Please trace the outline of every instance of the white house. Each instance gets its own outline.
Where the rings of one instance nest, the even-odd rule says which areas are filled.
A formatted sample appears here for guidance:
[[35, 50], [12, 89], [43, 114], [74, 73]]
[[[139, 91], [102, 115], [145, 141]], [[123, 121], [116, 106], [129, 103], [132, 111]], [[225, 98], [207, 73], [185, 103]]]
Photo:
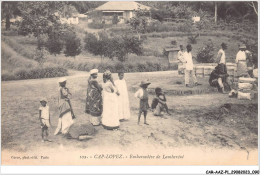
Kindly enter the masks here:
[[110, 1], [96, 8], [95, 11], [101, 11], [103, 19], [107, 22], [112, 22], [113, 16], [116, 15], [117, 15], [120, 20], [120, 23], [124, 23], [125, 22], [131, 18], [135, 16], [135, 14], [134, 12], [139, 9], [144, 10], [149, 10], [152, 8], [133, 1]]
[[65, 23], [70, 25], [71, 24], [75, 25], [78, 24], [79, 24], [79, 20], [78, 16], [74, 15], [74, 16], [67, 18], [60, 18], [61, 23], [64, 24], [65, 24]]

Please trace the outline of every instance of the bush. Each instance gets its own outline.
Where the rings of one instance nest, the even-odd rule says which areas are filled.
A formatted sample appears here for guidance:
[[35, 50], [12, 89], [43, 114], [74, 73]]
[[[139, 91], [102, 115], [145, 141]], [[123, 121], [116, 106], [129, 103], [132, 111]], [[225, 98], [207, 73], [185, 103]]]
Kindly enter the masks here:
[[4, 81], [17, 80], [17, 77], [12, 73], [4, 73], [2, 74], [1, 75], [1, 80]]
[[171, 41], [172, 46], [173, 45], [177, 45], [177, 41], [176, 40], [172, 40], [174, 41]]
[[15, 79], [17, 80], [30, 79], [47, 78], [57, 77], [66, 76], [68, 75], [67, 69], [65, 69], [61, 67], [44, 67], [46, 68], [41, 68], [27, 69], [19, 70], [14, 73]]
[[88, 26], [89, 28], [96, 29], [101, 29], [108, 28], [112, 26], [112, 24], [108, 24], [97, 22], [91, 22], [93, 23], [89, 23]]
[[200, 63], [213, 63], [214, 61], [214, 46], [212, 42], [213, 41], [208, 41], [210, 42], [206, 43], [204, 47], [199, 49], [197, 56], [197, 61]]
[[194, 35], [190, 34], [190, 36], [188, 36], [189, 43], [192, 44], [196, 44], [197, 42], [197, 38], [199, 35], [200, 34]]
[[177, 31], [182, 32], [191, 32], [192, 30], [192, 23], [188, 21], [184, 23], [183, 23], [179, 25], [178, 24]]
[[1, 76], [2, 81], [17, 80], [31, 79], [46, 78], [59, 77], [63, 76], [67, 76], [68, 74], [67, 70], [61, 67], [48, 67], [44, 68], [40, 68], [28, 69], [23, 69], [19, 70], [14, 73], [3, 73]]
[[37, 48], [35, 52], [34, 59], [36, 61], [40, 64], [38, 65], [43, 65], [44, 61], [45, 63], [47, 59], [47, 56], [49, 53], [47, 50], [43, 48], [39, 49]]
[[68, 32], [65, 39], [65, 48], [64, 53], [66, 57], [70, 56], [74, 57], [80, 54], [81, 52], [81, 41], [76, 35], [74, 32]]

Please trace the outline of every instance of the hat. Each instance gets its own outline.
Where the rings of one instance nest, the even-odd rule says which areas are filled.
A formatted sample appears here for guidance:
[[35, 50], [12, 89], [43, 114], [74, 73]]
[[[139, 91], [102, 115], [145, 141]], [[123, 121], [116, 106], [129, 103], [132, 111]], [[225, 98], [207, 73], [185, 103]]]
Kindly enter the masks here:
[[44, 101], [47, 102], [47, 99], [45, 97], [41, 97], [40, 100], [40, 102]]
[[140, 87], [142, 87], [142, 86], [151, 84], [148, 80], [144, 80], [142, 81], [141, 82]]
[[244, 44], [242, 44], [242, 46], [241, 44], [239, 48], [242, 49], [246, 49], [246, 45]]
[[223, 42], [221, 45], [223, 47], [227, 47], [227, 44]]
[[91, 72], [90, 73], [91, 75], [94, 74], [98, 73], [98, 69], [93, 69], [89, 71]]
[[66, 81], [68, 80], [64, 77], [63, 77], [61, 78], [60, 78], [58, 82], [61, 83]]
[[111, 74], [110, 70], [106, 70], [104, 73], [104, 75], [108, 77], [108, 76], [112, 75]]

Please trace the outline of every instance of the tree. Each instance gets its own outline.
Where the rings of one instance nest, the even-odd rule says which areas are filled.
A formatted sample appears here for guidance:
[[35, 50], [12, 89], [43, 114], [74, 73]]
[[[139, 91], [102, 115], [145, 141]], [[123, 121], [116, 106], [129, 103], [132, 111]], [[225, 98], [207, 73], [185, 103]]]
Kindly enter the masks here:
[[[80, 40], [76, 37], [75, 33], [71, 33], [70, 30], [72, 30], [71, 27], [65, 24], [61, 24], [60, 17], [67, 17], [71, 15], [76, 12], [75, 7], [68, 4], [68, 2], [48, 1], [38, 1], [34, 2], [19, 2], [19, 7], [23, 19], [19, 27], [19, 34], [25, 35], [32, 34], [37, 38], [38, 44], [38, 49], [43, 47], [47, 48], [50, 53], [55, 55], [60, 54], [63, 48], [65, 42], [65, 55], [70, 56], [74, 56], [74, 57], [80, 53]], [[47, 36], [47, 40], [43, 42], [41, 39], [41, 36]], [[71, 42], [69, 41], [71, 38]]]
[[215, 24], [217, 24], [217, 2], [215, 2]]
[[114, 24], [118, 24], [120, 21], [120, 20], [117, 15], [113, 15], [112, 23]]
[[142, 41], [137, 38], [133, 36], [123, 35], [125, 36], [120, 36], [113, 38], [110, 39], [109, 46], [108, 44], [109, 50], [108, 48], [109, 53], [108, 57], [113, 59], [114, 57], [118, 59], [119, 61], [123, 62], [127, 60], [128, 59], [128, 55], [131, 53], [138, 55], [141, 55], [143, 50], [142, 45]]
[[5, 19], [5, 26], [6, 30], [9, 30], [11, 25], [10, 19], [12, 19], [10, 18], [16, 16], [20, 14], [20, 12], [18, 8], [18, 2], [12, 1], [3, 1], [2, 4], [1, 9], [2, 7], [1, 12], [1, 17]]
[[[254, 1], [250, 1], [252, 2], [248, 2], [248, 5], [253, 8], [254, 11], [257, 16], [258, 14], [258, 12], [256, 8], [257, 4], [256, 6]], [[256, 1], [256, 3], [257, 3], [257, 2]]]
[[[123, 41], [125, 50], [126, 55], [125, 53], [126, 59], [128, 58], [128, 54], [131, 53], [138, 55], [141, 55], [143, 53], [142, 42], [142, 41], [137, 38], [133, 36], [129, 36], [125, 35], [122, 37]], [[123, 56], [122, 58], [124, 58]]]
[[75, 58], [75, 57], [81, 53], [81, 43], [80, 39], [76, 36], [75, 32], [70, 32], [72, 31], [66, 33], [65, 45], [65, 48], [64, 53], [66, 57], [71, 56]]
[[96, 36], [94, 34], [86, 32], [85, 35], [84, 42], [85, 44], [84, 49], [89, 52], [95, 55], [96, 55], [100, 54], [98, 52], [98, 40]]
[[85, 47], [84, 45], [85, 50], [86, 50], [94, 55], [99, 55], [101, 58], [101, 63], [103, 59], [103, 56], [109, 56], [108, 48], [109, 42], [108, 36], [104, 33], [100, 32], [98, 34], [98, 39], [97, 36], [91, 33], [86, 32], [85, 35], [84, 41], [85, 43]]

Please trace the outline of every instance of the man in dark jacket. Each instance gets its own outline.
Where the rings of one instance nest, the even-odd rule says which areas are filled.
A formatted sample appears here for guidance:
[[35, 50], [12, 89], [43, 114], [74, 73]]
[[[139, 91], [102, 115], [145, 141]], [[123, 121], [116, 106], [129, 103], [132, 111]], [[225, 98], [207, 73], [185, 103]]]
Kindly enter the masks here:
[[215, 87], [217, 87], [219, 92], [223, 93], [227, 93], [224, 91], [229, 91], [230, 89], [230, 87], [228, 83], [227, 84], [227, 79], [229, 75], [227, 74], [227, 70], [225, 65], [223, 64], [218, 64], [215, 68], [210, 75], [209, 82], [210, 86]]

